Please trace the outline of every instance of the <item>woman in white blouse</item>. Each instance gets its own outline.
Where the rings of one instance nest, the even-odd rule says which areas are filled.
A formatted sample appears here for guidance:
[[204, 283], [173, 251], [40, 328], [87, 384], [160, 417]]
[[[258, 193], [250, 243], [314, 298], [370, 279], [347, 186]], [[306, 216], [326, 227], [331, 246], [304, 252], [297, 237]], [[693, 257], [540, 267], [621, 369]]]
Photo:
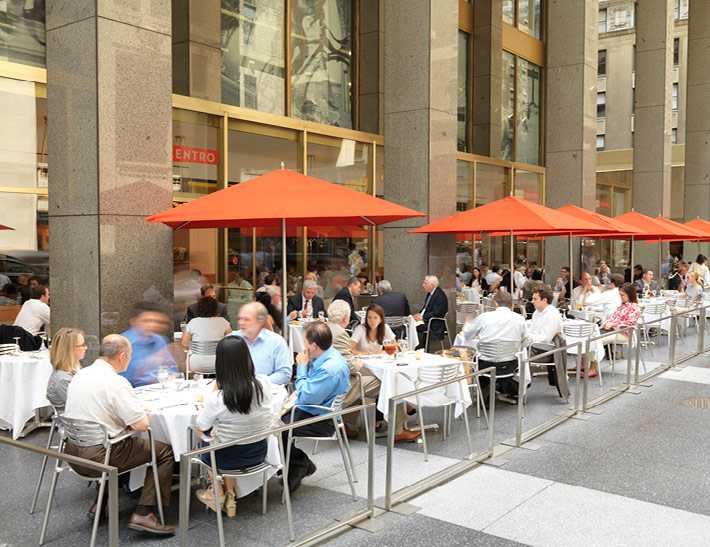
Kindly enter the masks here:
[[703, 286], [700, 284], [699, 275], [697, 272], [691, 272], [687, 274], [687, 283], [686, 287], [685, 292], [681, 294], [681, 297], [686, 298], [686, 297], [692, 299], [693, 301], [697, 301], [703, 293]]
[[[217, 315], [218, 311], [218, 301], [212, 297], [202, 297], [196, 305], [196, 317], [189, 321], [182, 336], [181, 343], [184, 348], [189, 348], [190, 342], [217, 342], [232, 332], [230, 324], [222, 317]], [[209, 354], [191, 353], [189, 357], [190, 372], [214, 374], [215, 364], [215, 355]]]
[[367, 308], [365, 323], [357, 326], [354, 330], [351, 339], [351, 348], [354, 354], [378, 354], [384, 352], [383, 343], [385, 339], [395, 340], [395, 336], [390, 327], [385, 322], [385, 313], [382, 307], [375, 303]]
[[[215, 365], [216, 389], [206, 398], [204, 408], [197, 417], [196, 424], [201, 433], [210, 430], [216, 421], [234, 423], [249, 422], [266, 414], [272, 414], [272, 388], [267, 375], [255, 375], [254, 367], [247, 344], [241, 337], [231, 336], [221, 340], [217, 347]], [[236, 445], [215, 451], [216, 464], [219, 469], [238, 470], [256, 465], [264, 461], [267, 453], [267, 439], [251, 443]], [[235, 479], [225, 478], [223, 483], [218, 484], [221, 509], [226, 510], [228, 517], [234, 517], [236, 513]], [[197, 490], [196, 497], [215, 512], [214, 480], [213, 486], [206, 490]], [[209, 453], [200, 456], [205, 463], [211, 464]]]

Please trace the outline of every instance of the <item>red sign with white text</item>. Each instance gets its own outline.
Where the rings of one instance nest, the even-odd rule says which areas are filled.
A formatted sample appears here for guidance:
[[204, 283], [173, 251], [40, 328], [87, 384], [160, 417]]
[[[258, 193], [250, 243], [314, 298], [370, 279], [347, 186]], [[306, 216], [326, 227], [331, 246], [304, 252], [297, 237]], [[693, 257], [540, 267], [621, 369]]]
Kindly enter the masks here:
[[610, 202], [605, 200], [599, 200], [599, 204], [598, 206], [599, 208], [610, 209]]
[[194, 148], [173, 145], [173, 162], [199, 163], [216, 165], [218, 164], [217, 151], [213, 150]]
[[532, 201], [536, 202], [540, 200], [540, 196], [539, 192], [533, 191], [524, 191], [524, 200]]

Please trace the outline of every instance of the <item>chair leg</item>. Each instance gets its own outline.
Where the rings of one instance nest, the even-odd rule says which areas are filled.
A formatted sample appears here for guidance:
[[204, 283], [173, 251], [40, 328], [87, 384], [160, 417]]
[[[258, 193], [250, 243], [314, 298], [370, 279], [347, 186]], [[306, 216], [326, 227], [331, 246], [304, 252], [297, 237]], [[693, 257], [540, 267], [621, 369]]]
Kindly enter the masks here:
[[354, 502], [357, 501], [357, 496], [351, 471], [349, 459], [345, 449], [345, 446], [339, 429], [335, 423], [336, 427], [335, 432], [340, 450], [347, 477], [350, 487]]
[[[48, 456], [44, 456], [42, 460], [42, 464], [40, 470], [32, 501], [30, 510], [30, 514], [33, 514], [35, 510], [41, 485], [46, 468], [46, 465], [48, 460]], [[54, 432], [56, 428], [56, 421], [53, 419], [50, 429], [47, 442], [46, 449], [50, 450], [53, 438]]]
[[[102, 509], [103, 495], [105, 490], [106, 480], [106, 473], [102, 473], [101, 480], [100, 478], [99, 485], [98, 498], [96, 504], [96, 512], [94, 517], [94, 521], [92, 531], [90, 546], [94, 547], [100, 518]], [[157, 488], [157, 482], [156, 485]]]
[[[476, 393], [477, 401], [477, 405], [479, 404], [480, 400], [482, 397], [482, 391], [479, 383], [477, 382], [476, 381], [476, 385], [477, 395]], [[481, 405], [486, 423], [487, 428], [490, 428], [490, 425], [487, 412], [485, 405], [481, 404]], [[480, 418], [480, 413], [479, 416]]]
[[[464, 390], [463, 386], [459, 382], [461, 401], [462, 409], [464, 420], [467, 438], [469, 449], [469, 456], [473, 456], [473, 448], [467, 411], [464, 395]], [[452, 414], [455, 409], [455, 405], [452, 409]]]
[[267, 493], [268, 495], [267, 483], [268, 479], [266, 474], [267, 470], [263, 471], [262, 500], [262, 514], [266, 514], [267, 510]]
[[359, 482], [353, 459], [349, 442], [347, 435], [344, 430], [344, 425], [340, 431], [346, 450], [350, 464], [350, 469], [351, 467], [354, 482]]
[[187, 467], [187, 486], [185, 495], [186, 497], [186, 507], [187, 527], [189, 528], [190, 507], [191, 489], [192, 462], [191, 460]]
[[428, 450], [426, 441], [426, 437], [425, 428], [423, 420], [423, 413], [419, 395], [416, 396], [417, 404], [417, 411], [421, 434], [422, 439], [425, 458], [425, 461], [428, 462]]
[[312, 455], [316, 455], [318, 447], [319, 440], [318, 442], [317, 439], [314, 443], [313, 452], [312, 450]]
[[[282, 462], [287, 462], [282, 466], [283, 486], [283, 492], [282, 497], [286, 505], [290, 536], [291, 541], [295, 541], [295, 535], [290, 496], [290, 492], [288, 486], [288, 473], [287, 460], [284, 455], [283, 441], [281, 437], [278, 440], [280, 456]], [[265, 483], [264, 487], [266, 487]]]
[[42, 526], [39, 544], [40, 546], [44, 544], [49, 517], [50, 512], [54, 494], [55, 492], [58, 475], [60, 471], [59, 465], [59, 460], [57, 460], [55, 466], [50, 487], [47, 504], [45, 511], [45, 514]]

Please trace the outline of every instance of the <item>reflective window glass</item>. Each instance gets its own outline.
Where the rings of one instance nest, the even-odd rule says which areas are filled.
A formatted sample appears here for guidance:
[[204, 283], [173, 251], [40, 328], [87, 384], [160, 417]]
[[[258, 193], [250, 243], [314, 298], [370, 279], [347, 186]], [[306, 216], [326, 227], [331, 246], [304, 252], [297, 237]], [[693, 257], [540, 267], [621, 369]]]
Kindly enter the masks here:
[[518, 0], [518, 28], [522, 31], [538, 39], [541, 39], [541, 0]]
[[540, 165], [540, 150], [541, 120], [540, 116], [541, 102], [542, 68], [519, 57], [518, 62], [517, 124], [517, 150], [516, 161], [536, 165]]
[[515, 24], [515, 0], [502, 0], [502, 4], [503, 22], [513, 25]]
[[46, 64], [45, 11], [45, 0], [5, 0], [0, 2], [0, 59], [21, 64], [44, 68]]
[[469, 72], [470, 60], [470, 41], [471, 37], [467, 32], [459, 31], [458, 58], [458, 132], [457, 145], [459, 151], [468, 152], [470, 151], [469, 145], [468, 130], [470, 123], [470, 110], [469, 112], [471, 85]]
[[515, 92], [515, 56], [509, 52], [503, 51], [502, 60], [502, 101], [501, 114], [502, 118], [501, 139], [501, 158], [510, 161], [514, 159], [515, 106], [516, 101]]
[[221, 18], [222, 22], [221, 36], [222, 48], [222, 103], [283, 115], [285, 100], [285, 49], [284, 45], [285, 25], [285, 6], [283, 2], [273, 2], [269, 0], [251, 0], [247, 3], [240, 0], [222, 0]]
[[178, 109], [173, 109], [173, 198], [177, 201], [186, 201], [217, 190], [218, 154], [219, 127], [221, 118], [203, 113]]
[[291, 10], [291, 99], [292, 117], [347, 128], [353, 128], [352, 103], [353, 38], [353, 0], [293, 0]]

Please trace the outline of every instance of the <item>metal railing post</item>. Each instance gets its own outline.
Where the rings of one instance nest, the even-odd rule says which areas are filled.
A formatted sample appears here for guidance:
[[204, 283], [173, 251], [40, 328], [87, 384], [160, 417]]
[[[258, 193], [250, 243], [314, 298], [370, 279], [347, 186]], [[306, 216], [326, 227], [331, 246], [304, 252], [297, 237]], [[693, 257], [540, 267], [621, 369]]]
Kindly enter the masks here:
[[678, 329], [677, 322], [678, 315], [674, 313], [671, 317], [670, 321], [669, 336], [669, 367], [673, 367], [675, 360], [676, 347], [677, 327]]
[[118, 472], [117, 468], [113, 467], [108, 474], [109, 492], [108, 492], [109, 530], [109, 546], [118, 546], [118, 523], [119, 519], [118, 514]]
[[191, 485], [187, 483], [187, 471], [190, 464], [189, 458], [187, 458], [184, 454], [180, 456], [179, 503], [179, 537], [180, 547], [187, 547], [188, 513], [188, 502], [191, 491]]
[[[628, 331], [630, 336], [632, 333], [636, 340], [636, 347], [635, 364], [634, 377], [633, 384], [637, 386], [639, 378], [639, 373], [641, 354], [641, 338], [642, 329], [641, 325], [637, 324], [634, 329]], [[631, 340], [631, 338], [628, 339]]]
[[[633, 327], [626, 331], [627, 341], [627, 360], [626, 383], [627, 386], [631, 385], [632, 364], [632, 360], [634, 355], [633, 350], [633, 340], [636, 335], [636, 331]], [[610, 350], [610, 351], [616, 352], [616, 344], [614, 343]], [[640, 341], [637, 339], [637, 350], [640, 345]], [[614, 359], [616, 359], [616, 355], [613, 355]], [[638, 358], [638, 352], [636, 356]]]
[[586, 339], [584, 347], [584, 353], [582, 357], [582, 361], [584, 365], [583, 393], [582, 410], [583, 412], [587, 412], [588, 396], [588, 390], [589, 364], [589, 339]]
[[488, 412], [489, 424], [489, 447], [490, 457], [493, 458], [494, 448], [494, 425], [495, 405], [496, 369], [494, 368], [490, 371], [489, 394], [489, 408]]
[[[393, 468], [393, 453], [394, 445], [395, 427], [388, 427], [387, 436], [386, 472], [385, 495], [385, 510], [390, 511], [392, 507], [392, 490]], [[396, 406], [398, 401], [390, 398], [389, 405], [389, 416], [390, 424], [394, 424], [394, 417], [396, 414]]]
[[[365, 411], [369, 414], [368, 419], [369, 436], [368, 434], [368, 474], [367, 499], [369, 515], [369, 519], [373, 519], [375, 517], [374, 512], [374, 464], [375, 456], [376, 414], [375, 407], [374, 405]], [[394, 423], [393, 419], [390, 423]]]
[[701, 355], [704, 351], [704, 340], [706, 321], [706, 307], [700, 307], [698, 311], [698, 338], [697, 353]]
[[525, 391], [527, 379], [525, 377], [525, 366], [526, 362], [521, 362], [519, 374], [518, 402], [517, 409], [516, 436], [515, 446], [520, 448], [521, 442], [523, 416], [524, 408]]

